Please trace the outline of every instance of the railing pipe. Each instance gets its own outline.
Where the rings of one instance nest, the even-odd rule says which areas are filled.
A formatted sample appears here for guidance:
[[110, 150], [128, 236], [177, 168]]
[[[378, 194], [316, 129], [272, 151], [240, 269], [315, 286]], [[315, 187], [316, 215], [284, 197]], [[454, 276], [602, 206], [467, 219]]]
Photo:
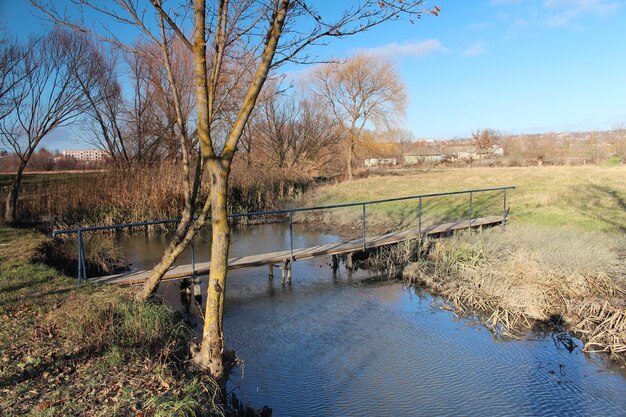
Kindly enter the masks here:
[[471, 227], [473, 212], [473, 192], [470, 192], [469, 195], [469, 227], [471, 231]]
[[78, 261], [77, 268], [77, 285], [80, 286], [81, 284], [81, 280], [83, 277], [83, 265], [84, 265], [82, 261], [83, 254], [82, 247], [83, 243], [82, 236], [82, 231], [78, 231], [77, 238], [77, 263]]
[[362, 206], [362, 239], [363, 243], [362, 248], [364, 252], [366, 249], [366, 206], [364, 203]]
[[503, 219], [502, 223], [503, 227], [506, 223], [507, 209], [507, 189], [504, 189], [503, 192]]
[[419, 201], [419, 206], [418, 210], [419, 220], [418, 227], [419, 225], [419, 236], [421, 240], [422, 232], [422, 199], [420, 196]]
[[195, 252], [194, 243], [194, 239], [193, 237], [190, 243], [191, 249], [191, 253], [192, 271], [192, 281], [195, 277]]
[[289, 213], [290, 225], [290, 263], [292, 263], [294, 258], [293, 255], [293, 211], [292, 209]]
[[[265, 215], [288, 214], [296, 212], [302, 212], [358, 206], [369, 205], [410, 200], [462, 194], [507, 190], [516, 188], [513, 186], [501, 187], [469, 190], [419, 195], [361, 202], [339, 204], [333, 205], [308, 207], [267, 211], [243, 213], [236, 213], [228, 215], [229, 218], [251, 217]], [[79, 230], [85, 232], [91, 231], [110, 230], [160, 224], [176, 223], [180, 222], [180, 219], [167, 219], [162, 220], [115, 225], [90, 227], [75, 229], [56, 230], [52, 232], [52, 236], [54, 237], [60, 234], [66, 234], [77, 233]]]
[[[469, 194], [469, 226], [471, 230], [473, 211], [473, 193], [503, 191], [503, 216], [502, 225], [506, 223], [507, 209], [507, 190], [516, 188], [513, 186], [478, 189], [419, 195], [361, 202], [330, 205], [257, 212], [229, 214], [228, 218], [250, 217], [266, 215], [289, 214], [290, 230], [290, 262], [294, 261], [293, 216], [294, 212], [302, 212], [360, 206], [362, 207], [362, 230], [363, 250], [366, 250], [366, 206], [369, 205], [418, 199], [419, 203], [419, 226], [420, 238], [422, 234], [423, 199], [444, 196]], [[110, 230], [138, 227], [163, 224], [179, 223], [181, 219], [166, 219], [160, 220], [103, 226], [86, 227], [75, 229], [54, 230], [51, 235], [55, 237], [61, 234], [77, 234], [78, 246], [78, 285], [80, 286], [82, 279], [87, 277], [82, 236], [84, 232]], [[195, 276], [195, 251], [192, 239], [191, 243], [192, 257], [192, 271]]]

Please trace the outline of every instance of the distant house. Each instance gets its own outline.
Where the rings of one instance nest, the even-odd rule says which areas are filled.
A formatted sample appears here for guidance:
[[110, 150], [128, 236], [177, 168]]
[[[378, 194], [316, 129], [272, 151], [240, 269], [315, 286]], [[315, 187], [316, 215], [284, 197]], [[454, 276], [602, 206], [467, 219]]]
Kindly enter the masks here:
[[463, 160], [475, 160], [488, 159], [494, 157], [499, 157], [504, 155], [504, 151], [502, 147], [497, 146], [493, 146], [490, 148], [481, 150], [474, 147], [468, 146], [453, 146], [445, 148], [445, 153], [449, 156], [454, 159]]
[[410, 165], [421, 163], [435, 163], [443, 161], [445, 159], [445, 155], [441, 154], [437, 154], [433, 153], [434, 154], [412, 154], [404, 155], [404, 160], [405, 164]]
[[392, 165], [397, 165], [397, 159], [395, 158], [367, 158], [369, 159], [365, 159], [364, 163], [365, 167], [385, 166]]
[[106, 156], [106, 152], [98, 149], [81, 149], [77, 150], [63, 150], [63, 157], [70, 157], [82, 161], [94, 162], [104, 160]]

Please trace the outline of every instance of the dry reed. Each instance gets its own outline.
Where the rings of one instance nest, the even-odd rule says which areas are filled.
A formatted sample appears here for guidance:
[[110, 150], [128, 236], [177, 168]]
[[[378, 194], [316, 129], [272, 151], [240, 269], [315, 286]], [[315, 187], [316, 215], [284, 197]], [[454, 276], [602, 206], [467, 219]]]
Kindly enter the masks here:
[[577, 230], [536, 228], [508, 226], [506, 230], [492, 230], [477, 234], [459, 234], [451, 238], [427, 242], [427, 256], [405, 268], [403, 275], [412, 284], [426, 287], [444, 296], [455, 310], [463, 313], [480, 315], [491, 329], [500, 334], [514, 337], [522, 330], [538, 322], [547, 322], [561, 316], [572, 330], [580, 334], [584, 342], [586, 351], [603, 351], [622, 358], [626, 352], [626, 312], [624, 301], [626, 263], [623, 258], [624, 238], [611, 238], [599, 233], [581, 233]]
[[[58, 227], [103, 224], [115, 224], [158, 219], [178, 218], [184, 206], [182, 175], [179, 166], [173, 163], [162, 163], [149, 168], [139, 167], [129, 170], [112, 169], [108, 171], [77, 174], [68, 174], [65, 178], [33, 185], [23, 190], [18, 207], [18, 219], [31, 223], [48, 223]], [[294, 173], [286, 173], [280, 170], [235, 164], [230, 181], [229, 203], [231, 212], [270, 210], [276, 208], [282, 199], [297, 197], [311, 181]], [[203, 202], [210, 189], [206, 177], [201, 188], [199, 202]]]

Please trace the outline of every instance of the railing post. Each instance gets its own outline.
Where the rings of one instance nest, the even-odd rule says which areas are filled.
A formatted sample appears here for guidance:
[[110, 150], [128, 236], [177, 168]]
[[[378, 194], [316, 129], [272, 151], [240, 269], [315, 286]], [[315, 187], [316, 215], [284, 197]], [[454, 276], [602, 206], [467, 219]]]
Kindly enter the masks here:
[[506, 223], [507, 207], [507, 191], [505, 188], [503, 191], [503, 218], [502, 223], [503, 227]]
[[77, 285], [80, 286], [81, 284], [81, 280], [83, 277], [83, 266], [84, 264], [82, 259], [83, 255], [82, 246], [83, 248], [82, 235], [82, 231], [79, 230], [77, 234], [77, 259], [78, 264], [77, 266], [78, 272], [77, 281]]
[[473, 212], [473, 192], [470, 191], [469, 196], [469, 228], [471, 231], [471, 227]]
[[191, 247], [191, 253], [192, 271], [192, 280], [195, 279], [195, 251], [194, 244], [195, 236], [191, 241], [190, 243]]
[[80, 247], [81, 253], [82, 271], [83, 279], [86, 280], [87, 278], [86, 265], [85, 261], [84, 248], [84, 244], [81, 239], [81, 249]]
[[364, 203], [362, 206], [362, 248], [364, 252], [366, 249], [366, 206]]
[[421, 241], [422, 235], [422, 197], [419, 197], [419, 210], [418, 208], [419, 222], [418, 224], [419, 228], [419, 236]]
[[290, 262], [293, 262], [293, 210], [290, 210], [289, 214], [290, 222]]

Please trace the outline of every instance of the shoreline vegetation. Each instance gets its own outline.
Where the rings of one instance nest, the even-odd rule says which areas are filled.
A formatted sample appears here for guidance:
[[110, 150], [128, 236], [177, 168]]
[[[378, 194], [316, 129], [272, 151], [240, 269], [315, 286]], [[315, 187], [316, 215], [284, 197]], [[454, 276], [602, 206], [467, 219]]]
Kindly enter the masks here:
[[[23, 189], [18, 206], [17, 224], [38, 226], [45, 229], [118, 224], [178, 218], [184, 201], [182, 174], [176, 164], [164, 162], [149, 168], [140, 167], [128, 170], [114, 169], [106, 173], [100, 172], [39, 174], [25, 175]], [[287, 173], [277, 169], [241, 166], [233, 168], [228, 197], [231, 212], [265, 211], [278, 208], [283, 201], [297, 198], [316, 182], [296, 173]], [[6, 198], [6, 193], [12, 177], [0, 174], [0, 198]], [[209, 184], [204, 184], [199, 191], [202, 197], [209, 193]], [[146, 229], [163, 230], [168, 227], [158, 225]], [[5, 208], [0, 205], [0, 216]]]
[[[304, 195], [304, 205], [337, 204], [354, 200], [357, 195], [363, 200], [475, 188], [511, 185], [518, 187], [508, 194], [510, 209], [507, 226], [469, 233], [464, 231], [443, 239], [428, 239], [421, 245], [409, 242], [375, 255], [374, 269], [384, 269], [402, 277], [408, 285], [419, 287], [444, 298], [451, 309], [464, 316], [475, 316], [496, 334], [506, 337], [516, 337], [526, 330], [544, 324], [554, 327], [562, 326], [584, 341], [584, 352], [605, 352], [620, 363], [626, 362], [626, 223], [626, 199], [625, 167], [582, 167], [436, 169], [399, 175], [392, 171], [351, 182], [319, 187]], [[385, 231], [417, 225], [416, 203], [401, 202], [368, 207], [368, 230]], [[426, 224], [463, 217], [468, 205], [466, 198], [453, 197], [424, 204]], [[335, 227], [345, 237], [353, 238], [360, 230], [360, 214], [355, 211], [342, 216], [332, 213], [315, 217], [311, 224], [322, 224], [325, 230]], [[502, 213], [501, 198], [475, 194], [474, 217]]]
[[207, 374], [196, 369], [190, 357], [193, 330], [186, 322], [184, 317], [167, 306], [156, 301], [141, 303], [134, 300], [130, 289], [86, 284], [78, 289], [73, 279], [42, 263], [41, 249], [50, 243], [50, 239], [36, 231], [0, 226], [0, 369], [0, 408], [5, 415], [58, 416], [154, 416], [163, 417], [186, 416], [271, 416], [270, 409], [255, 410], [233, 398], [227, 406], [221, 403], [218, 386]]
[[465, 316], [476, 316], [495, 334], [510, 338], [518, 338], [527, 330], [542, 326], [565, 328], [583, 341], [583, 352], [602, 352], [622, 363], [626, 363], [626, 264], [623, 256], [626, 251], [626, 239], [622, 236], [608, 236], [598, 233], [580, 234], [576, 229], [563, 229], [557, 231], [543, 227], [508, 225], [505, 230], [496, 228], [477, 233], [459, 233], [449, 238], [426, 241], [421, 249], [422, 256], [415, 262], [409, 263], [402, 272], [403, 279], [410, 285], [423, 288], [436, 295], [442, 296], [454, 311]]

